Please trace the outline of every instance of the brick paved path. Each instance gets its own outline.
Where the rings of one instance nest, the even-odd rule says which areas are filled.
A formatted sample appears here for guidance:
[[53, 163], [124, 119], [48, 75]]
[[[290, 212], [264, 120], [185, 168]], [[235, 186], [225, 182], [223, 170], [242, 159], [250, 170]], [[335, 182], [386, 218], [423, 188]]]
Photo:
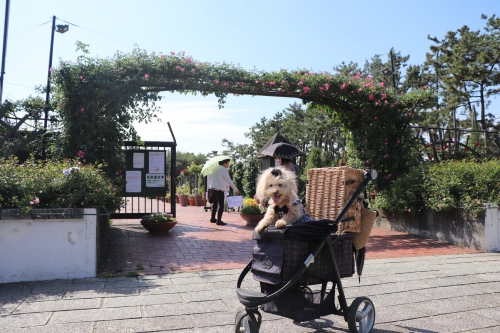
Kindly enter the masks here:
[[[151, 235], [143, 228], [138, 219], [130, 220], [113, 220], [105, 251], [97, 274], [102, 277], [103, 273], [123, 274], [132, 270], [144, 274], [152, 274], [206, 270], [231, 269], [242, 269], [250, 259], [254, 242], [251, 238], [254, 227], [247, 226], [237, 212], [224, 213], [222, 220], [229, 224], [221, 227], [209, 222], [210, 213], [204, 211], [203, 207], [183, 207], [177, 205], [177, 215], [179, 222], [167, 235]], [[367, 245], [367, 259], [398, 258], [404, 257], [471, 253], [477, 253], [478, 251], [433, 240], [375, 227], [372, 231], [370, 239]]]

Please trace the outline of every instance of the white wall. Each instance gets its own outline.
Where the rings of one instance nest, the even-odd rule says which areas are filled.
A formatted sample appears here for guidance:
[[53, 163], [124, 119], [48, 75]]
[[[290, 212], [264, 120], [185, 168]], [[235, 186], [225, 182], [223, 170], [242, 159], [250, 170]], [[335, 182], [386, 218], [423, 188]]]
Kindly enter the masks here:
[[96, 209], [85, 209], [83, 219], [9, 220], [0, 220], [0, 283], [27, 281], [93, 277], [97, 276], [96, 242], [97, 220]]
[[500, 252], [500, 215], [498, 211], [498, 207], [493, 204], [488, 203], [486, 205], [485, 228], [486, 252]]

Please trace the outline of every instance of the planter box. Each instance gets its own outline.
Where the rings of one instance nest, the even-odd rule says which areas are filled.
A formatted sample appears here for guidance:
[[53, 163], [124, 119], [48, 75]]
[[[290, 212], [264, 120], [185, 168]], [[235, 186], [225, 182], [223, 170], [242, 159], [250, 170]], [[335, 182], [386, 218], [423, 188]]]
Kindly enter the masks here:
[[408, 213], [394, 214], [382, 211], [380, 217], [375, 221], [376, 225], [380, 227], [439, 240], [452, 244], [484, 251], [489, 252], [500, 252], [500, 214], [497, 207], [490, 204], [486, 204], [486, 212], [485, 216], [479, 217], [475, 217], [467, 211], [461, 210], [456, 210], [452, 212], [440, 213], [427, 210], [414, 215]]
[[97, 215], [96, 208], [88, 208], [84, 209], [36, 209], [31, 217], [19, 215], [19, 209], [0, 210], [0, 283], [5, 283], [27, 281], [96, 277], [101, 249], [109, 229], [109, 216]]

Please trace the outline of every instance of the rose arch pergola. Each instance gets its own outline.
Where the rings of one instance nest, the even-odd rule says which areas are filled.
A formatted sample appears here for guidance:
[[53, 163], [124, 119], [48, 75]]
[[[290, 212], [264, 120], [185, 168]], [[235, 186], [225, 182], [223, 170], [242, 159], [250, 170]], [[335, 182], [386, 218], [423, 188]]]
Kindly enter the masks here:
[[120, 150], [122, 141], [134, 138], [135, 132], [131, 125], [134, 120], [150, 121], [157, 111], [154, 103], [163, 97], [158, 94], [164, 91], [217, 96], [220, 108], [224, 106], [226, 96], [230, 94], [238, 95], [269, 96], [298, 98], [321, 107], [326, 114], [339, 123], [350, 137], [348, 153], [353, 164], [359, 167], [376, 167], [387, 178], [406, 169], [413, 145], [412, 135], [408, 128], [415, 111], [433, 103], [433, 93], [427, 90], [417, 89], [402, 96], [387, 88], [383, 82], [373, 82], [370, 77], [360, 74], [332, 74], [325, 72], [315, 73], [305, 70], [268, 72], [253, 70], [249, 71], [228, 63], [209, 63], [197, 61], [183, 53], [157, 54], [136, 49], [129, 54], [117, 53], [111, 58], [90, 58], [84, 44], [78, 44], [84, 54], [75, 62], [61, 62], [58, 68], [52, 72], [57, 110], [60, 117], [63, 134], [62, 148], [67, 157], [74, 157], [79, 150], [86, 151], [87, 162], [103, 162], [107, 164], [111, 175], [121, 168]]

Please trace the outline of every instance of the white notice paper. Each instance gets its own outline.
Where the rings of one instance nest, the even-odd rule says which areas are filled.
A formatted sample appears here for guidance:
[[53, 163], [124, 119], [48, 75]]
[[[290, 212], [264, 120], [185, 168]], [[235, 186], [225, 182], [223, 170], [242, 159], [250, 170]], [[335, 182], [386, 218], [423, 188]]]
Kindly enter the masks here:
[[141, 171], [126, 171], [126, 177], [125, 175], [126, 185], [126, 192], [130, 193], [134, 193], [141, 192]]
[[159, 152], [149, 152], [149, 173], [159, 173], [163, 174], [164, 172], [165, 160], [165, 153], [166, 152], [163, 151]]
[[135, 169], [144, 168], [144, 153], [133, 153], [133, 168]]
[[242, 196], [227, 196], [226, 199], [228, 207], [229, 208], [231, 208], [243, 206], [243, 201]]

